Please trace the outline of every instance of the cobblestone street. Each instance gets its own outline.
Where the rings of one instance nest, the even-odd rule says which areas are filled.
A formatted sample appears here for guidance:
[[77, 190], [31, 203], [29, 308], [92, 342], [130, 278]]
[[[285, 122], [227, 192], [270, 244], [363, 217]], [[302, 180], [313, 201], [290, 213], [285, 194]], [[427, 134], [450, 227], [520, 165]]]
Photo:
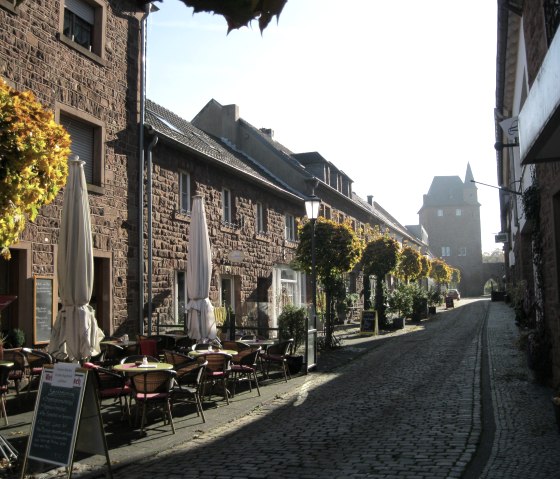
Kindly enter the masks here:
[[[209, 421], [204, 425], [179, 426], [177, 434], [153, 435], [150, 441], [138, 440], [112, 448], [110, 452], [115, 477], [158, 478], [315, 478], [319, 477], [352, 478], [451, 478], [455, 477], [514, 478], [560, 478], [559, 436], [550, 402], [551, 391], [534, 383], [521, 352], [516, 345], [518, 334], [510, 307], [485, 300], [462, 300], [456, 309], [440, 311], [437, 316], [418, 324], [410, 324], [403, 330], [374, 338], [364, 338], [354, 334], [344, 340], [344, 346], [321, 356], [319, 371], [262, 388], [278, 388], [276, 395], [255, 401], [253, 409], [231, 415], [235, 404], [208, 411]], [[484, 425], [488, 417], [492, 422], [491, 447], [477, 451]], [[104, 472], [78, 464], [73, 477], [104, 477]], [[485, 393], [491, 399], [492, 411], [483, 415], [481, 404]], [[485, 373], [491, 388], [484, 390], [480, 387]], [[475, 469], [477, 454], [482, 453], [485, 461]], [[480, 367], [485, 353], [489, 367]], [[59, 477], [49, 472], [43, 477]]]

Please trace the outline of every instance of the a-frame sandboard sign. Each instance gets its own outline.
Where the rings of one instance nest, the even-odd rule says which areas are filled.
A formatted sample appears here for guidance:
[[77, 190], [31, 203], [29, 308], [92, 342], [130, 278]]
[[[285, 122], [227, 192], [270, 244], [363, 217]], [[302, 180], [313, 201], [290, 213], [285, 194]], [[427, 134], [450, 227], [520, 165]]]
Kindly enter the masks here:
[[45, 366], [41, 378], [35, 406], [34, 415], [20, 479], [24, 478], [28, 461], [32, 460], [66, 467], [69, 479], [71, 479], [74, 457], [76, 451], [92, 454], [105, 455], [108, 469], [108, 477], [113, 478], [107, 446], [93, 374], [73, 363], [57, 363], [53, 366]]

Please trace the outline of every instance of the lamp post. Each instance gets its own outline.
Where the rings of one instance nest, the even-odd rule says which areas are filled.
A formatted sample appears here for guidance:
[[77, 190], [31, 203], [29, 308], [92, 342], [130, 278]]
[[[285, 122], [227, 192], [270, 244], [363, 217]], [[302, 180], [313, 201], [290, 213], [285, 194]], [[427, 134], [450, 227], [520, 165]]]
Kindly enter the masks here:
[[[311, 270], [312, 280], [312, 322], [311, 329], [308, 324], [308, 332], [306, 342], [306, 350], [308, 354], [309, 329], [314, 330], [316, 336], [317, 322], [317, 299], [316, 276], [315, 236], [315, 224], [319, 214], [319, 208], [322, 201], [314, 194], [305, 201], [306, 214], [312, 225], [311, 240], [312, 272]], [[315, 353], [313, 357], [315, 361]], [[308, 361], [308, 368], [310, 366]]]

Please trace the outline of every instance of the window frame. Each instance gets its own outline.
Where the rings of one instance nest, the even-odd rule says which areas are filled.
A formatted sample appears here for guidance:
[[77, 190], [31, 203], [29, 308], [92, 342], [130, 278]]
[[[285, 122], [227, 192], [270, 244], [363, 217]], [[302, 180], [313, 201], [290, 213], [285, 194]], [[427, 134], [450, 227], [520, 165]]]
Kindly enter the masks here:
[[437, 209], [437, 216], [439, 217], [443, 217], [444, 215], [443, 209]]
[[458, 217], [462, 216], [462, 209], [458, 208], [457, 208], [455, 212], [455, 215]]
[[467, 248], [463, 246], [458, 248], [458, 256], [462, 257], [466, 257], [467, 255]]
[[285, 234], [284, 236], [287, 241], [293, 242], [297, 241], [296, 224], [295, 216], [289, 213], [285, 213]]
[[88, 191], [100, 193], [104, 193], [105, 175], [105, 144], [106, 130], [104, 122], [86, 113], [62, 104], [57, 103], [55, 106], [55, 120], [58, 124], [62, 124], [61, 117], [65, 117], [71, 120], [93, 127], [93, 134], [92, 157], [93, 161], [92, 170], [92, 182], [87, 181]]
[[230, 189], [224, 187], [222, 190], [222, 223], [228, 226], [232, 225], [232, 195]]
[[[59, 28], [57, 35], [58, 40], [73, 49], [101, 64], [106, 67], [105, 53], [107, 13], [106, 14], [107, 7], [106, 3], [99, 0], [75, 0], [81, 3], [90, 6], [94, 11], [94, 23], [92, 24], [91, 45], [91, 49], [85, 47], [80, 44], [64, 33], [65, 21], [65, 11], [68, 10], [66, 6], [66, 0], [62, 0], [60, 3]], [[76, 17], [87, 23], [87, 20], [72, 12]]]
[[451, 255], [451, 247], [449, 246], [442, 246], [441, 249], [442, 257], [450, 257]]
[[263, 203], [259, 201], [256, 202], [255, 221], [255, 233], [261, 235], [265, 235], [267, 232], [266, 211]]
[[[179, 186], [178, 209], [181, 214], [190, 215], [192, 207], [191, 200], [192, 196], [191, 191], [191, 174], [189, 171], [180, 169], [178, 172], [179, 178]], [[186, 194], [183, 190], [186, 182]], [[185, 201], [187, 206], [185, 209]]]

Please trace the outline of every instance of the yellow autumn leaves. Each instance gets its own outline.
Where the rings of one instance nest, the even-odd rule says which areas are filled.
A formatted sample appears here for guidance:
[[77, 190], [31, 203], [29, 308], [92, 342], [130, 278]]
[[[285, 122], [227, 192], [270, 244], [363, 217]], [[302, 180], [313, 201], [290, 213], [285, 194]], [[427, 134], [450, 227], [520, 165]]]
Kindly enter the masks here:
[[66, 183], [67, 173], [67, 159], [70, 152], [70, 137], [63, 127], [55, 123], [52, 112], [45, 110], [31, 92], [19, 92], [9, 87], [4, 80], [0, 78], [0, 254], [6, 258], [10, 258], [9, 246], [17, 242], [25, 226], [27, 219], [33, 220], [41, 207], [53, 201], [61, 187]]

